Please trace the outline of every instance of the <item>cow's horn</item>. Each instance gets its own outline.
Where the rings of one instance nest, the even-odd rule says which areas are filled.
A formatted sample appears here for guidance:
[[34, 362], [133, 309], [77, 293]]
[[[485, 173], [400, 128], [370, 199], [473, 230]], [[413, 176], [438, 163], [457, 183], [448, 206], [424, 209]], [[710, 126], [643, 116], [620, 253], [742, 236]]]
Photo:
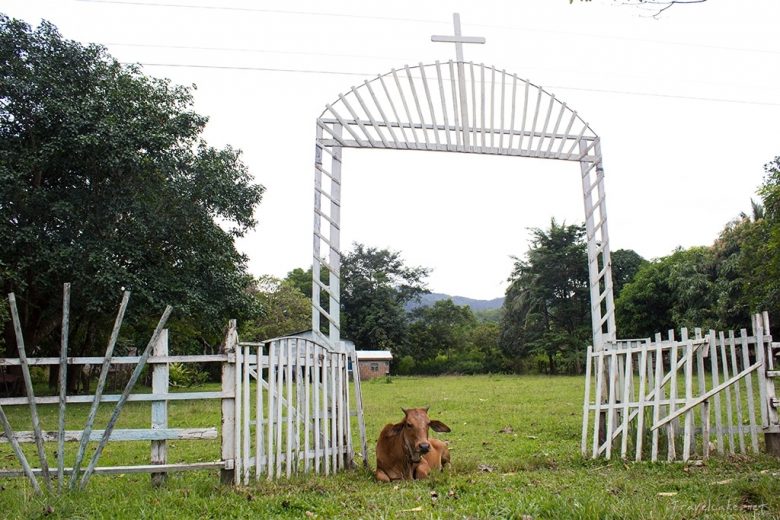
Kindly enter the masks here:
[[404, 414], [406, 415], [408, 413], [407, 410], [402, 407], [401, 409]]
[[430, 407], [431, 406], [428, 406], [424, 407], [425, 412], [427, 413]]

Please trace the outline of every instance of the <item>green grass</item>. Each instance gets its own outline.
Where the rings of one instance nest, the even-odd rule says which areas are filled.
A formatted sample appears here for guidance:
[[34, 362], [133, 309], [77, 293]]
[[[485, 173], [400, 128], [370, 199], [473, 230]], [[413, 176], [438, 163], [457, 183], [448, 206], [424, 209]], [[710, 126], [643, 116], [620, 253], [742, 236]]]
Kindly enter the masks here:
[[[373, 448], [383, 424], [401, 420], [400, 408], [430, 405], [430, 415], [450, 425], [452, 433], [436, 434], [450, 443], [454, 465], [426, 481], [375, 484], [371, 473], [360, 468], [331, 477], [298, 478], [270, 483], [266, 481], [239, 488], [220, 486], [217, 471], [173, 473], [164, 487], [152, 490], [148, 475], [93, 476], [87, 491], [40, 498], [33, 495], [25, 478], [0, 480], [0, 516], [10, 518], [487, 518], [701, 518], [778, 518], [780, 514], [780, 461], [767, 457], [711, 458], [704, 466], [660, 463], [632, 463], [583, 460], [579, 454], [583, 379], [579, 377], [495, 376], [400, 377], [363, 383], [370, 466], [374, 467]], [[170, 426], [219, 426], [219, 402], [171, 402]], [[219, 441], [170, 442], [169, 462], [218, 460]], [[149, 443], [110, 443], [100, 465], [149, 463]], [[147, 427], [149, 422], [149, 404], [131, 403], [118, 427]], [[30, 427], [25, 407], [10, 408], [11, 423], [19, 430]], [[87, 405], [71, 409], [67, 427], [75, 429], [84, 421]], [[18, 467], [7, 443], [0, 445], [0, 467]], [[47, 406], [42, 411], [45, 429], [56, 428], [56, 409]], [[106, 422], [112, 408], [105, 407], [98, 421], [98, 427]], [[30, 459], [35, 460], [33, 445], [24, 445]], [[65, 463], [76, 449], [72, 442]], [[47, 447], [52, 461], [54, 444]]]

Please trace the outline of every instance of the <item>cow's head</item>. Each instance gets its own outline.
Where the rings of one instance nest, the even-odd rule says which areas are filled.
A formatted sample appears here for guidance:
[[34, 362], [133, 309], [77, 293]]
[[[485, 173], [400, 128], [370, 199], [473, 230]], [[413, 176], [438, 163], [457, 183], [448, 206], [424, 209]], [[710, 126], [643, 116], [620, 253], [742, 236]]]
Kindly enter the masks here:
[[422, 408], [402, 409], [405, 415], [404, 420], [393, 426], [393, 432], [402, 436], [404, 450], [406, 454], [410, 458], [412, 462], [419, 462], [422, 456], [430, 450], [430, 445], [428, 442], [428, 429], [431, 428], [437, 432], [451, 432], [450, 428], [445, 424], [437, 420], [431, 420], [428, 416], [428, 407]]

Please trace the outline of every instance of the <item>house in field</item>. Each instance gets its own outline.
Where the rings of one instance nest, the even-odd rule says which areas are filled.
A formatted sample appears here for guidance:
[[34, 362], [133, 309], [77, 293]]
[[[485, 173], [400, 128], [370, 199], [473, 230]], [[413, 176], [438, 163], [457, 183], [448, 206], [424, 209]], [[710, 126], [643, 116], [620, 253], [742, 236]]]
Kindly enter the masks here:
[[[393, 358], [392, 353], [384, 350], [357, 350], [354, 342], [347, 340], [343, 340], [344, 348], [349, 352], [355, 351], [358, 362], [358, 367], [361, 380], [365, 380], [390, 375], [390, 364]], [[290, 335], [312, 340], [316, 339], [312, 331], [301, 331], [290, 334]], [[353, 368], [350, 360], [349, 368], [351, 372]]]
[[356, 350], [356, 354], [358, 362], [359, 371], [361, 380], [366, 380], [378, 377], [386, 376], [390, 374], [390, 364], [393, 358], [392, 353], [384, 350]]

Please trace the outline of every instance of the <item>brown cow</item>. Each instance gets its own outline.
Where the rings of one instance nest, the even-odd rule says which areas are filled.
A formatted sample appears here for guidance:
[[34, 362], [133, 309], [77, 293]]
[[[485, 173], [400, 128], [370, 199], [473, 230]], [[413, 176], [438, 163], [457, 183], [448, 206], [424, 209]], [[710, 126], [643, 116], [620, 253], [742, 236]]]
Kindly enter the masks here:
[[450, 455], [446, 444], [438, 439], [428, 437], [429, 427], [438, 432], [451, 432], [450, 428], [440, 421], [428, 419], [427, 408], [402, 409], [405, 415], [404, 420], [396, 424], [387, 424], [380, 434], [376, 447], [377, 469], [375, 476], [380, 482], [389, 482], [394, 480], [427, 478], [432, 469], [441, 469], [450, 461]]

